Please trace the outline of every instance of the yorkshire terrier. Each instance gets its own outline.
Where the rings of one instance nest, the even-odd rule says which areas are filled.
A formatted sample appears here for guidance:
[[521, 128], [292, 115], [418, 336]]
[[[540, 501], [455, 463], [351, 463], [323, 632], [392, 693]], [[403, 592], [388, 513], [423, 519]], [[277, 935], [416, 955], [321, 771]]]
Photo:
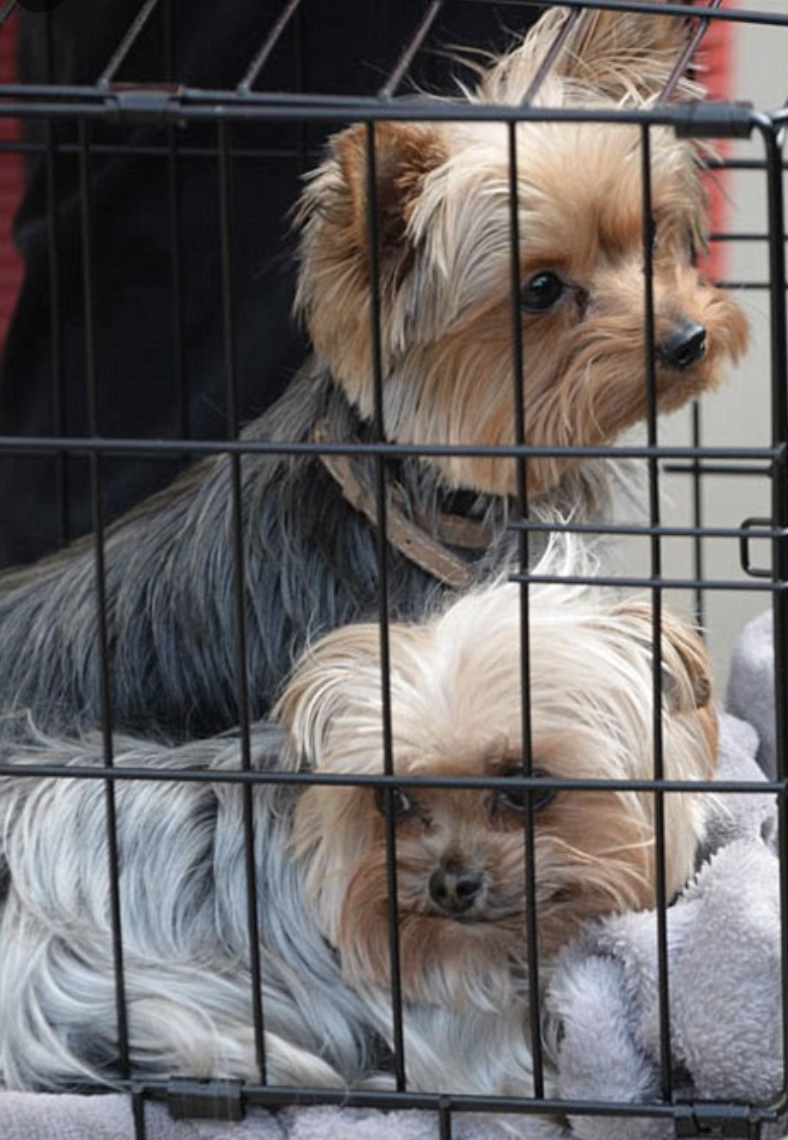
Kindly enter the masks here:
[[[527, 908], [534, 907], [541, 978], [547, 977], [556, 951], [591, 917], [654, 904], [657, 865], [662, 861], [668, 897], [687, 881], [704, 827], [704, 791], [663, 790], [664, 842], [657, 843], [653, 790], [626, 786], [655, 776], [653, 732], [654, 669], [659, 661], [663, 768], [667, 780], [704, 781], [713, 770], [717, 733], [706, 654], [694, 632], [666, 613], [656, 656], [651, 608], [642, 602], [606, 600], [597, 589], [535, 584], [530, 589], [528, 636], [530, 732], [524, 741], [520, 586], [506, 583], [475, 590], [420, 623], [390, 626], [390, 761], [387, 769], [379, 628], [371, 623], [338, 629], [316, 643], [297, 666], [276, 712], [282, 723], [254, 725], [250, 739], [258, 930], [267, 1083], [307, 1086], [390, 1083], [392, 1037], [392, 931], [397, 939], [407, 1081], [413, 1089], [532, 1096]], [[130, 1075], [261, 1078], [255, 1042], [247, 885], [241, 743], [227, 735], [174, 747], [117, 737], [114, 754], [118, 897]], [[12, 1088], [54, 1089], [115, 1081], [122, 1073], [118, 1035], [103, 741], [94, 736], [71, 742], [39, 735], [23, 725], [16, 743], [3, 733], [0, 791], [0, 1080]], [[389, 861], [395, 867], [396, 907], [389, 905]]]
[[[625, 789], [628, 781], [654, 778], [652, 609], [643, 602], [600, 603], [559, 586], [544, 588], [531, 606], [529, 625], [531, 740], [523, 741], [521, 612], [515, 585], [470, 594], [425, 624], [395, 626], [391, 634], [390, 714], [392, 787], [374, 783], [386, 770], [379, 628], [370, 624], [329, 633], [299, 667], [282, 702], [283, 716], [313, 771], [338, 777], [337, 783], [309, 788], [301, 798], [294, 816], [294, 849], [304, 868], [305, 897], [329, 943], [337, 949], [346, 985], [364, 995], [380, 1035], [391, 1035], [391, 919], [389, 862], [395, 860], [399, 979], [405, 1004], [406, 1060], [409, 1077], [420, 1088], [515, 1094], [530, 1090], [529, 998], [526, 910], [535, 906], [540, 974], [546, 979], [557, 952], [587, 920], [609, 913], [655, 906], [657, 853], [654, 792]], [[696, 634], [670, 615], [664, 615], [661, 645], [663, 764], [666, 779], [709, 780], [715, 764], [717, 733], [706, 654]], [[674, 792], [664, 794], [664, 884], [669, 901], [692, 875], [709, 793]], [[534, 896], [528, 896], [528, 860], [533, 860]], [[533, 847], [526, 840], [528, 816], [533, 820]], [[353, 786], [350, 774], [371, 781]], [[590, 783], [581, 787], [561, 786], [572, 780]]]
[[[511, 521], [606, 516], [610, 509], [613, 465], [570, 449], [605, 446], [646, 416], [652, 384], [656, 410], [669, 412], [720, 382], [724, 361], [737, 359], [745, 347], [747, 326], [736, 303], [697, 271], [692, 253], [705, 239], [704, 195], [697, 146], [665, 126], [650, 127], [650, 211], [645, 218], [641, 126], [615, 120], [615, 113], [651, 111], [668, 85], [681, 101], [700, 95], [685, 77], [672, 82], [687, 49], [687, 20], [645, 12], [570, 11], [552, 6], [519, 45], [481, 71], [477, 85], [458, 98], [402, 104], [393, 121], [350, 127], [331, 139], [323, 162], [309, 180], [296, 214], [300, 235], [297, 311], [305, 322], [316, 352], [279, 402], [242, 434], [243, 457], [217, 456], [195, 467], [109, 529], [105, 535], [100, 615], [94, 542], [90, 538], [0, 581], [0, 709], [29, 709], [42, 729], [63, 733], [99, 724], [109, 708], [114, 726], [175, 742], [237, 725], [245, 691], [252, 720], [266, 714], [307, 637], [356, 619], [371, 619], [385, 606], [392, 618], [419, 617], [436, 593], [468, 588], [510, 564], [521, 552]], [[518, 421], [524, 443], [535, 449], [518, 467]], [[647, 319], [645, 266], [651, 270], [652, 320]], [[512, 132], [502, 120], [510, 108], [519, 108]]]

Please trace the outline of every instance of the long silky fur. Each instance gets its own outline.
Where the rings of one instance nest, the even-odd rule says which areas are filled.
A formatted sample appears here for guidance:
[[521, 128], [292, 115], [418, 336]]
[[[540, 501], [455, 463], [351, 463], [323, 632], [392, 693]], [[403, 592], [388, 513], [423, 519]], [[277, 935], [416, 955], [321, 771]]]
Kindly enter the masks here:
[[[123, 988], [127, 1002], [133, 1072], [259, 1079], [253, 1029], [249, 917], [244, 866], [243, 790], [237, 785], [178, 781], [176, 771], [185, 767], [216, 773], [239, 768], [241, 752], [237, 738], [223, 736], [173, 749], [135, 739], [115, 739], [115, 767], [173, 772], [172, 781], [120, 780], [115, 788], [123, 959]], [[0, 758], [21, 766], [44, 763], [64, 767], [64, 776], [46, 779], [20, 775], [0, 778], [0, 859], [4, 882], [0, 936], [0, 1072], [7, 1087], [47, 1089], [113, 1083], [120, 1075], [110, 902], [106, 790], [102, 779], [67, 778], [65, 770], [76, 765], [99, 768], [104, 762], [103, 742], [97, 735], [74, 742], [47, 737], [20, 722], [14, 732], [8, 723]], [[338, 963], [315, 926], [302, 899], [300, 876], [288, 849], [293, 795], [283, 787], [258, 786], [254, 792], [254, 847], [259, 905], [267, 1078], [272, 1084], [339, 1085], [370, 1077], [376, 1066], [369, 1049], [374, 1037], [361, 1000], [342, 984]], [[261, 724], [251, 731], [251, 753], [257, 769], [280, 769], [288, 765], [288, 752], [278, 728]]]

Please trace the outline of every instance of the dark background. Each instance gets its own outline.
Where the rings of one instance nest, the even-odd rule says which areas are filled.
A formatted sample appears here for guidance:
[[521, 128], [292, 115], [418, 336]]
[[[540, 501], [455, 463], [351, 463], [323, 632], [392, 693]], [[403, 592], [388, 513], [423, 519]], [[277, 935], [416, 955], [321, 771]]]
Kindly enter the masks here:
[[[288, 214], [298, 196], [301, 176], [318, 159], [325, 129], [284, 122], [232, 125], [226, 131], [231, 152], [232, 370], [229, 365], [224, 302], [217, 126], [207, 122], [184, 127], [120, 126], [107, 119], [80, 124], [74, 117], [27, 119], [28, 185], [15, 231], [27, 267], [0, 374], [0, 435], [222, 440], [236, 431], [228, 416], [228, 377], [232, 371], [240, 423], [263, 412], [293, 375], [309, 348], [290, 318], [294, 264]], [[378, 92], [429, 7], [425, 1], [304, 0], [260, 74], [255, 90], [370, 96]], [[282, 10], [284, 0], [174, 1], [161, 4], [113, 78], [124, 83], [176, 83], [218, 91], [235, 88]], [[30, 561], [94, 527], [89, 460], [81, 456], [0, 452], [0, 566]], [[95, 85], [138, 14], [142, 0], [66, 0], [50, 15], [22, 13], [18, 71], [24, 84]], [[500, 50], [538, 15], [538, 7], [455, 1], [445, 5], [400, 92], [450, 89], [458, 68], [446, 51], [460, 45]], [[175, 447], [172, 457], [101, 457], [98, 498], [104, 523], [170, 480], [188, 456]]]

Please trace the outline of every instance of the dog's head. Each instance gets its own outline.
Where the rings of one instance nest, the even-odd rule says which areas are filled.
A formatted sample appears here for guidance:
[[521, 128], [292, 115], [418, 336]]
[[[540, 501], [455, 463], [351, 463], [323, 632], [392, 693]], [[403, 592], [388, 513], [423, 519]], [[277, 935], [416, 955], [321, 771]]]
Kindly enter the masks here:
[[[652, 359], [658, 410], [671, 411], [720, 381], [723, 360], [738, 357], [746, 345], [746, 324], [737, 304], [696, 270], [693, 253], [706, 239], [705, 199], [697, 149], [667, 127], [642, 128], [625, 122], [560, 121], [560, 113], [584, 107], [600, 113], [653, 107], [687, 48], [685, 21], [644, 14], [584, 12], [561, 39], [567, 11], [553, 8], [514, 51], [493, 63], [465, 98], [472, 114], [529, 101], [556, 114], [509, 127], [496, 121], [386, 122], [351, 128], [332, 139], [326, 160], [312, 177], [300, 204], [301, 267], [298, 302], [316, 348], [364, 418], [374, 410], [369, 187], [374, 184], [385, 431], [389, 438], [411, 444], [512, 445], [520, 414], [527, 443], [550, 447], [605, 445], [648, 414], [647, 376]], [[515, 468], [511, 459], [463, 456], [436, 459], [449, 484], [500, 494], [515, 489]], [[550, 491], [576, 459], [565, 456], [533, 458], [527, 467], [530, 491]], [[532, 100], [528, 94], [552, 44], [561, 50]], [[518, 337], [522, 368], [521, 409], [516, 409], [515, 352]], [[648, 137], [650, 205], [644, 206], [644, 140]], [[682, 99], [697, 93], [684, 79], [674, 89]], [[515, 212], [519, 237], [516, 262], [512, 234]], [[644, 269], [651, 266], [650, 310]]]
[[[691, 781], [712, 775], [717, 735], [706, 655], [694, 632], [665, 614], [659, 644], [661, 714], [654, 718], [653, 614], [649, 606], [637, 602], [604, 603], [565, 587], [532, 588], [529, 629], [530, 766], [524, 759], [520, 593], [509, 584], [466, 596], [440, 615], [418, 626], [393, 625], [390, 640], [391, 757], [393, 774], [406, 782], [396, 786], [353, 785], [353, 777], [379, 777], [386, 772], [379, 627], [363, 624], [335, 631], [316, 644], [298, 666], [279, 708], [296, 747], [315, 771], [349, 779], [307, 789], [296, 810], [295, 849], [304, 866], [308, 897], [325, 936], [338, 948], [347, 980], [358, 988], [389, 983], [391, 859], [395, 854], [397, 915], [403, 992], [411, 1000], [438, 1005], [498, 1008], [519, 990], [526, 972], [526, 899], [533, 882], [540, 953], [548, 958], [590, 917], [654, 904], [657, 861], [663, 858], [667, 892], [677, 892], [690, 875], [704, 820], [704, 794], [663, 791], [664, 846], [655, 839], [655, 793], [627, 783], [655, 778], [654, 720], [660, 725], [662, 774]], [[430, 785], [431, 779], [491, 781], [475, 788]], [[572, 780], [603, 782], [595, 787], [560, 786]]]

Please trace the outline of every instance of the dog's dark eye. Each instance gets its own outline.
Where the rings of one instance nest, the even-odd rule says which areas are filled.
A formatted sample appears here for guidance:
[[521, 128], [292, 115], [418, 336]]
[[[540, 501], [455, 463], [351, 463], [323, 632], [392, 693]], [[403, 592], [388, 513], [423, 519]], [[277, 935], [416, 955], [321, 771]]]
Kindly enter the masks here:
[[536, 274], [526, 282], [523, 288], [521, 297], [522, 305], [528, 312], [539, 313], [547, 312], [557, 304], [567, 290], [567, 285], [557, 274], [551, 271], [543, 271]]
[[[507, 809], [522, 814], [526, 814], [529, 794], [525, 789], [513, 787], [511, 790], [507, 789], [498, 792], [499, 802]], [[530, 797], [533, 811], [538, 813], [548, 806], [555, 798], [557, 793], [555, 788], [547, 788], [542, 790], [531, 790]], [[524, 776], [522, 768], [511, 768], [501, 774], [508, 776]], [[545, 774], [538, 769], [533, 769], [532, 776], [537, 777]]]
[[378, 811], [385, 816], [390, 812], [395, 819], [403, 818], [414, 814], [416, 807], [416, 803], [412, 796], [397, 788], [386, 789], [381, 787], [375, 790], [375, 800]]

